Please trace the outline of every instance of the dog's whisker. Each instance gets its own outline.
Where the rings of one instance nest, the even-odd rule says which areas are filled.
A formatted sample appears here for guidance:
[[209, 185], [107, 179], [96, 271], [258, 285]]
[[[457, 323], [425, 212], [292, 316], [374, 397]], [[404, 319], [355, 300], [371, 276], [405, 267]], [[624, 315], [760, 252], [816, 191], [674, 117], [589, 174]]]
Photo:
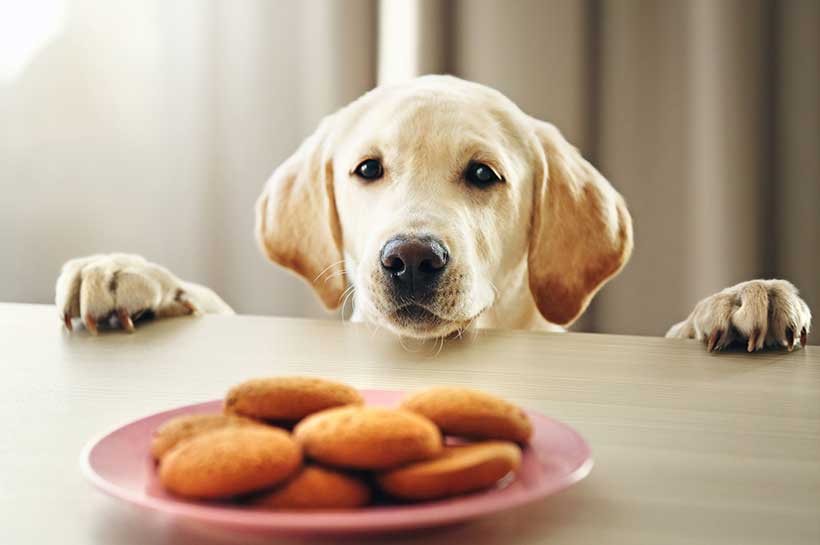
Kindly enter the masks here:
[[417, 348], [414, 350], [407, 346], [404, 342], [405, 338], [401, 335], [399, 335], [399, 343], [404, 350], [409, 353], [413, 354], [418, 353], [420, 349]]
[[469, 322], [464, 326], [458, 328], [456, 332], [456, 338], [460, 340], [462, 339], [464, 331], [469, 327], [472, 322], [472, 320]]
[[355, 289], [355, 285], [352, 284], [346, 288], [342, 293], [339, 298], [339, 302], [340, 301], [352, 290]]
[[313, 283], [316, 283], [325, 273], [329, 271], [334, 267], [339, 265], [340, 264], [344, 263], [345, 259], [341, 259], [343, 260], [340, 260], [330, 264], [317, 274], [317, 276], [313, 279]]
[[[345, 318], [345, 311], [348, 300], [355, 294], [356, 289], [355, 285], [351, 285], [343, 291], [341, 298], [343, 298], [341, 309], [341, 317], [343, 322], [349, 321], [349, 317]], [[351, 315], [352, 317], [352, 310]]]
[[330, 274], [324, 278], [323, 282], [326, 282], [332, 278], [338, 276], [345, 275], [347, 274], [347, 270], [343, 268], [341, 271], [333, 272], [335, 273]]
[[[345, 309], [348, 302], [355, 293], [355, 288], [351, 290], [348, 293], [345, 297], [343, 302], [341, 312], [342, 310], [342, 321], [348, 321], [349, 323], [349, 316], [346, 320], [345, 315]], [[351, 310], [351, 314], [352, 316], [352, 312]]]
[[470, 319], [469, 319], [467, 323], [462, 327], [458, 329], [457, 338], [462, 339], [464, 333], [470, 331], [473, 335], [472, 339], [474, 340], [477, 334], [477, 328], [472, 327], [479, 316], [477, 315]]
[[[471, 329], [472, 335], [472, 339], [470, 340], [474, 341], [478, 338], [479, 332], [479, 328], [475, 327], [472, 327]], [[472, 326], [472, 321], [471, 324]]]
[[496, 300], [500, 298], [500, 291], [494, 283], [490, 280], [489, 283], [495, 294], [495, 298]]
[[368, 330], [370, 334], [370, 340], [373, 340], [377, 332], [381, 330], [381, 326], [372, 322], [366, 319], [365, 324], [367, 324]]
[[352, 284], [351, 282], [350, 286], [347, 287], [345, 291], [348, 291], [352, 289], [355, 289], [355, 284]]
[[439, 348], [436, 352], [432, 357], [432, 358], [436, 358], [440, 354], [443, 349], [445, 342], [445, 336], [444, 338], [443, 336], [439, 338], [440, 340]]

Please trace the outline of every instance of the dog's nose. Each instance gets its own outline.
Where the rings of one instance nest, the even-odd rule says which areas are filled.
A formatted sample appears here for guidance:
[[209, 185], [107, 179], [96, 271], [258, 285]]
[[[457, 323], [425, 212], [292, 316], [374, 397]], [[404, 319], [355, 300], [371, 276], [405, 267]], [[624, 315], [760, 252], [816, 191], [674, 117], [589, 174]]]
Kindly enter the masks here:
[[437, 280], [447, 265], [448, 259], [448, 252], [441, 242], [431, 237], [397, 237], [388, 241], [382, 249], [380, 257], [383, 271], [390, 276], [396, 286], [412, 295], [426, 296], [434, 287]]

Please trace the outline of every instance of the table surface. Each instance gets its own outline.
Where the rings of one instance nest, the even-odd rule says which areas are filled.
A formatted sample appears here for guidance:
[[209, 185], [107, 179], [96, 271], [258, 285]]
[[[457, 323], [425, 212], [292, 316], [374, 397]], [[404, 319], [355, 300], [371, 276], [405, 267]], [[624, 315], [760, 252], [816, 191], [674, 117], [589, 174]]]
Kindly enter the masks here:
[[83, 331], [70, 335], [64, 332], [52, 306], [0, 304], [0, 412], [4, 419], [0, 459], [0, 544], [216, 544], [279, 542], [186, 523], [132, 508], [93, 489], [81, 476], [78, 457], [86, 441], [126, 421], [172, 407], [221, 397], [230, 385], [250, 377], [281, 374], [307, 374], [338, 378], [361, 388], [411, 389], [437, 383], [481, 387], [571, 424], [590, 442], [596, 464], [588, 479], [542, 502], [457, 526], [355, 541], [359, 543], [582, 544], [820, 544], [820, 346], [790, 352], [708, 354], [694, 341], [610, 335], [482, 331], [446, 343], [405, 346], [386, 332], [348, 323], [250, 316], [209, 316], [148, 323], [132, 335], [112, 331], [93, 338]]

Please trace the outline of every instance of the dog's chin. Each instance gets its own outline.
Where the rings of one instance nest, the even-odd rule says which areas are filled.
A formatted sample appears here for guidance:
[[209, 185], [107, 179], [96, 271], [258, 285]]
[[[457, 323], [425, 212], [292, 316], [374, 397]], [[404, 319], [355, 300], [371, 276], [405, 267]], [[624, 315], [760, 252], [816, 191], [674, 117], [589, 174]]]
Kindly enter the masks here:
[[383, 315], [384, 320], [389, 329], [402, 336], [421, 339], [447, 337], [462, 329], [468, 324], [470, 320], [456, 320], [444, 318], [424, 306], [413, 304], [403, 306]]

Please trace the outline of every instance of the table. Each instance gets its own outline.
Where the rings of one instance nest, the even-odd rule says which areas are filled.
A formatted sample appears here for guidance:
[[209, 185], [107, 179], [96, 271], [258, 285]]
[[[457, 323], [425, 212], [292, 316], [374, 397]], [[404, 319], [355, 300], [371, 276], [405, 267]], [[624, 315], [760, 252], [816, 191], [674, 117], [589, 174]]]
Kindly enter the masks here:
[[368, 326], [337, 322], [250, 316], [211, 316], [167, 320], [143, 325], [132, 335], [114, 331], [93, 338], [83, 331], [66, 334], [52, 306], [0, 304], [0, 412], [4, 419], [0, 449], [0, 543], [12, 545], [55, 543], [69, 545], [270, 543], [280, 540], [228, 533], [140, 511], [99, 493], [82, 479], [78, 461], [83, 445], [90, 439], [129, 420], [174, 406], [221, 397], [229, 386], [249, 377], [296, 373], [335, 377], [362, 388], [409, 389], [434, 384], [468, 385], [483, 388], [567, 422], [581, 432], [591, 444], [596, 464], [587, 480], [543, 502], [454, 527], [354, 540], [358, 543], [503, 544], [811, 544], [820, 544], [820, 346], [789, 352], [707, 354], [695, 341], [589, 334], [554, 334], [513, 331], [482, 331], [446, 343], [440, 353], [433, 343], [403, 347], [394, 336]]

